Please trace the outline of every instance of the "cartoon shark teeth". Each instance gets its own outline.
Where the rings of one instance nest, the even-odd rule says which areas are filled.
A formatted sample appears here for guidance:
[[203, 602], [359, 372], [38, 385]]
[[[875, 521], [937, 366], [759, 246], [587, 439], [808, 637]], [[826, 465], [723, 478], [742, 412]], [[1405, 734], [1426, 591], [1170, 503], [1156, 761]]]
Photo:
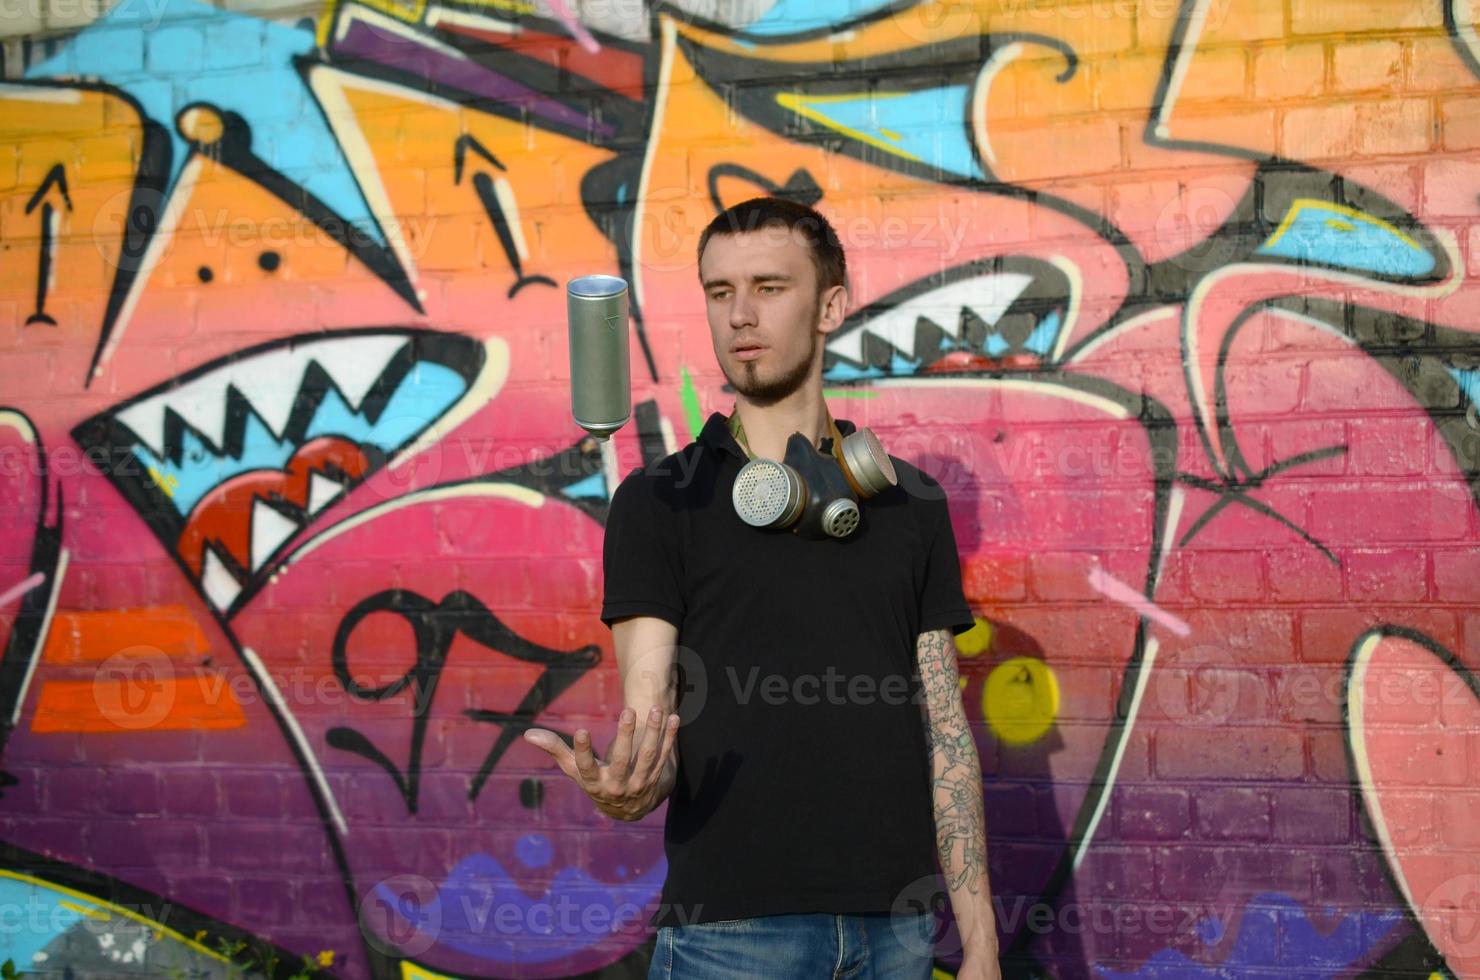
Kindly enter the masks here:
[[242, 590], [242, 584], [222, 559], [214, 546], [208, 545], [204, 551], [200, 584], [202, 591], [208, 600], [219, 610], [224, 611], [230, 608]]
[[1035, 280], [1031, 273], [1001, 272], [962, 279], [921, 293], [865, 319], [852, 329], [844, 328], [837, 337], [826, 345], [826, 350], [857, 364], [865, 364], [864, 339], [866, 333], [884, 341], [906, 356], [914, 357], [916, 349], [916, 334], [921, 318], [928, 319], [950, 334], [959, 331], [962, 310], [968, 310], [988, 325], [994, 325]]
[[253, 501], [251, 513], [250, 546], [250, 564], [252, 573], [258, 571], [280, 547], [300, 529], [300, 524], [266, 504], [262, 499], [258, 498]]
[[[237, 350], [81, 422], [71, 432], [78, 444], [132, 464], [113, 467], [107, 475], [171, 552], [213, 610], [230, 617], [267, 581], [276, 561], [317, 518], [453, 412], [485, 403], [502, 383], [507, 348], [501, 341], [388, 325], [301, 338], [291, 337]], [[489, 363], [488, 351], [497, 351], [500, 361]]]
[[316, 514], [346, 490], [344, 484], [314, 470], [309, 476], [308, 495], [306, 509], [310, 515]]
[[327, 338], [285, 347], [215, 369], [119, 411], [117, 416], [156, 457], [163, 458], [167, 452], [166, 415], [171, 412], [219, 450], [225, 445], [228, 408], [228, 388], [234, 388], [275, 436], [281, 437], [291, 417], [309, 364], [315, 364], [329, 375], [350, 409], [357, 409], [394, 358], [409, 342], [404, 332]]

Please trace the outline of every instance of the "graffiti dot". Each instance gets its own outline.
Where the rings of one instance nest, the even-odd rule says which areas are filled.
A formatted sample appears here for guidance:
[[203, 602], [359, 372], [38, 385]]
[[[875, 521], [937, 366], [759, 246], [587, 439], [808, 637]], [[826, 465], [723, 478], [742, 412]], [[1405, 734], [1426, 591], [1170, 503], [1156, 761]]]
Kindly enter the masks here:
[[536, 834], [528, 834], [518, 840], [515, 845], [515, 857], [527, 868], [535, 869], [544, 867], [549, 864], [553, 854], [553, 849], [551, 843], [544, 835]]
[[276, 270], [280, 264], [280, 257], [275, 251], [265, 251], [259, 255], [258, 260], [259, 267], [266, 271], [271, 272]]
[[208, 266], [200, 266], [197, 272], [200, 282], [205, 283], [210, 283], [213, 279], [213, 272]]
[[543, 791], [542, 783], [538, 779], [528, 778], [521, 781], [519, 788], [520, 804], [528, 809], [538, 809], [542, 801]]
[[962, 655], [968, 657], [974, 657], [990, 649], [992, 637], [992, 627], [988, 621], [980, 617], [974, 617], [975, 627], [954, 638], [958, 652]]
[[1045, 662], [1029, 657], [1016, 657], [1004, 661], [991, 671], [984, 685], [982, 699], [982, 711], [994, 733], [1004, 744], [1025, 745], [1042, 737], [1051, 727], [1056, 717], [1060, 699], [1058, 682], [1051, 668]]
[[180, 134], [187, 140], [202, 144], [213, 144], [220, 140], [224, 133], [225, 125], [219, 113], [213, 108], [196, 106], [188, 108], [179, 115], [177, 125]]

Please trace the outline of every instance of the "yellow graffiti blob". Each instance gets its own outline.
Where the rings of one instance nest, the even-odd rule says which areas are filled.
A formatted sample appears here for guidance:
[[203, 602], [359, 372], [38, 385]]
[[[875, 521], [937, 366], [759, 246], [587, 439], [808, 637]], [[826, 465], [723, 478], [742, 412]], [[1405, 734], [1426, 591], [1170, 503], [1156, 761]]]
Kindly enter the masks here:
[[975, 624], [973, 628], [955, 637], [955, 644], [958, 651], [962, 656], [969, 657], [979, 656], [990, 649], [993, 636], [993, 630], [989, 621], [981, 617], [974, 617]]
[[1036, 741], [1049, 731], [1057, 717], [1060, 701], [1059, 685], [1053, 670], [1043, 661], [1028, 657], [1016, 657], [1004, 661], [991, 671], [984, 685], [982, 697], [982, 711], [990, 727], [999, 740], [1008, 745], [1025, 745]]

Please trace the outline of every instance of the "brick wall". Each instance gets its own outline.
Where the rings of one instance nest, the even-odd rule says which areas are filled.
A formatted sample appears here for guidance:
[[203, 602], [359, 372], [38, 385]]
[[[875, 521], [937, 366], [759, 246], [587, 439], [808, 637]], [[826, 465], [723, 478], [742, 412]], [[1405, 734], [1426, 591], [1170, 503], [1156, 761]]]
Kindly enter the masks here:
[[[660, 813], [632, 825], [605, 819], [519, 732], [532, 725], [610, 738], [621, 699], [608, 631], [599, 621], [602, 528], [609, 492], [630, 468], [680, 447], [730, 401], [705, 328], [691, 256], [715, 209], [766, 191], [812, 203], [831, 217], [850, 255], [850, 318], [823, 349], [828, 403], [945, 484], [977, 629], [958, 638], [964, 697], [982, 760], [992, 878], [1009, 974], [1063, 976], [1464, 976], [1480, 973], [1480, 688], [1472, 672], [1480, 655], [1480, 345], [1475, 340], [1480, 43], [1464, 0], [1107, 0], [890, 5], [866, 0], [740, 5], [333, 0], [325, 6], [178, 0], [23, 0], [0, 17], [0, 522], [0, 914], [0, 955], [25, 970], [147, 976], [281, 960], [347, 978], [641, 976], [664, 870]], [[571, 423], [563, 282], [596, 271], [633, 282], [633, 419], [604, 450]], [[936, 965], [954, 972], [959, 942], [943, 931]]]

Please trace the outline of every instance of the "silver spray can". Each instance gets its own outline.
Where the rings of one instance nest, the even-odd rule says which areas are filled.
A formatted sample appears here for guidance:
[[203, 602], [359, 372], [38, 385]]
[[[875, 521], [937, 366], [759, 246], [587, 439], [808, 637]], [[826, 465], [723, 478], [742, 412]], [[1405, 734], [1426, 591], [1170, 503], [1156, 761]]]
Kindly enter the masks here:
[[572, 412], [575, 423], [597, 438], [604, 440], [630, 420], [631, 410], [628, 328], [629, 303], [627, 282], [619, 277], [597, 274], [571, 279], [567, 285], [567, 299]]

